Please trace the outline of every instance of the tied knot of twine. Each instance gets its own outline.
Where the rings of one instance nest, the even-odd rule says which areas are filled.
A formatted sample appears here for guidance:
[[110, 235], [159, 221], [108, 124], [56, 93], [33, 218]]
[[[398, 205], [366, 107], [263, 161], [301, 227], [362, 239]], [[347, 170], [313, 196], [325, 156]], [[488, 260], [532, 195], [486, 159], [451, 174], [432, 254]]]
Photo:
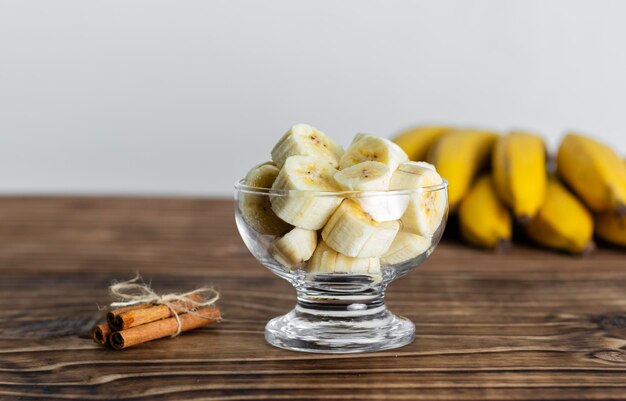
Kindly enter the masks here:
[[109, 292], [112, 297], [119, 300], [110, 304], [111, 308], [116, 308], [132, 306], [142, 304], [153, 304], [166, 306], [170, 309], [172, 316], [177, 320], [177, 332], [171, 336], [175, 337], [180, 334], [182, 326], [179, 313], [188, 313], [199, 317], [206, 318], [194, 312], [197, 308], [209, 306], [213, 305], [219, 298], [219, 292], [211, 287], [202, 287], [192, 291], [184, 293], [174, 293], [159, 295], [151, 289], [149, 284], [144, 283], [139, 274], [135, 278], [127, 281], [113, 283], [109, 288]]

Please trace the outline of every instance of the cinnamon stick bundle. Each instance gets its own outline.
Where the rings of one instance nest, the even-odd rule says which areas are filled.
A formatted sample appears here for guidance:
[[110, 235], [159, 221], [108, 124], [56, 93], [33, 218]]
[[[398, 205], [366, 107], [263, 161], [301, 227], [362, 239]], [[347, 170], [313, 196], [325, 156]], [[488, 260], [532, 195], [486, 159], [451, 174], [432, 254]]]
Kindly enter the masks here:
[[[174, 335], [178, 332], [178, 323], [175, 317], [170, 317], [120, 331], [113, 332], [109, 338], [109, 343], [114, 349], [119, 350], [124, 349], [142, 343], [157, 339]], [[220, 318], [220, 312], [218, 308], [213, 306], [202, 308], [190, 313], [184, 313], [179, 315], [180, 323], [180, 332], [186, 331], [217, 322]]]
[[110, 306], [134, 305], [113, 310], [107, 314], [107, 323], [96, 325], [92, 330], [92, 337], [95, 342], [102, 345], [108, 344], [115, 349], [119, 350], [141, 343], [168, 336], [176, 336], [182, 332], [190, 330], [219, 321], [221, 317], [220, 311], [214, 304], [219, 298], [219, 292], [210, 287], [204, 287], [182, 294], [174, 293], [162, 295], [158, 295], [146, 284], [142, 282], [141, 278], [138, 274], [134, 279], [122, 282], [113, 283], [109, 288], [109, 292], [119, 302], [113, 302]]
[[[155, 305], [149, 304], [140, 306], [146, 306], [142, 308], [131, 308], [121, 311], [119, 310], [112, 311], [107, 314], [107, 320], [112, 330], [117, 331], [123, 330], [173, 316], [172, 310], [167, 306], [163, 304]], [[171, 304], [176, 314], [184, 313], [194, 308], [192, 301], [199, 302], [202, 297], [198, 294], [191, 295], [189, 301], [176, 301]]]

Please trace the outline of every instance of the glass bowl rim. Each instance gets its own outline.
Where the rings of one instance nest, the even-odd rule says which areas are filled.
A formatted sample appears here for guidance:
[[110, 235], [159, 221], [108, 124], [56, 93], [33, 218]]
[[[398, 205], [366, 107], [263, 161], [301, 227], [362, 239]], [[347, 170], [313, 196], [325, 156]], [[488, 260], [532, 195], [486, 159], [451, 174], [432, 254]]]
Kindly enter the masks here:
[[270, 188], [257, 187], [244, 184], [245, 179], [241, 179], [236, 182], [234, 186], [237, 192], [249, 194], [264, 195], [287, 195], [296, 193], [300, 194], [304, 194], [322, 197], [327, 197], [382, 196], [409, 195], [419, 193], [440, 191], [448, 188], [448, 181], [442, 178], [442, 182], [439, 184], [414, 188], [389, 190], [367, 191], [350, 190], [338, 191], [293, 190], [274, 190]]

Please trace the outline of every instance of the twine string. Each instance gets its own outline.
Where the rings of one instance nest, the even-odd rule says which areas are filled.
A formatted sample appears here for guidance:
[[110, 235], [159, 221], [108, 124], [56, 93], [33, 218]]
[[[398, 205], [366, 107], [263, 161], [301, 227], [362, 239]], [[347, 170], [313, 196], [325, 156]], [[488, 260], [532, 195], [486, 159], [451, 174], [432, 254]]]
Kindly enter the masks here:
[[[112, 297], [118, 300], [109, 304], [113, 308], [117, 308], [149, 303], [163, 305], [169, 308], [173, 316], [177, 322], [177, 332], [172, 337], [178, 336], [181, 332], [182, 324], [180, 320], [179, 313], [188, 313], [200, 317], [207, 318], [194, 312], [198, 308], [213, 305], [219, 298], [219, 292], [211, 287], [202, 287], [192, 291], [184, 293], [174, 293], [159, 295], [150, 288], [149, 284], [145, 284], [139, 275], [134, 278], [127, 281], [113, 283], [109, 288], [109, 292]], [[174, 303], [178, 303], [181, 305], [178, 310], [182, 308], [182, 312], [177, 312]], [[191, 308], [187, 307], [191, 304]]]

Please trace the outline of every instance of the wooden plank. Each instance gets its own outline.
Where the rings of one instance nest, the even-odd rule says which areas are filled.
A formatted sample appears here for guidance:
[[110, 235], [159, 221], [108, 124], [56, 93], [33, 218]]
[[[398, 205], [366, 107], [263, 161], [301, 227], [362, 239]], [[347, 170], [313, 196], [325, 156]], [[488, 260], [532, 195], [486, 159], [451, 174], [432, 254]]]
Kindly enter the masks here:
[[[453, 241], [444, 242], [423, 266], [389, 287], [387, 301], [390, 309], [415, 321], [418, 334], [415, 343], [394, 351], [354, 355], [320, 355], [295, 353], [273, 348], [263, 341], [264, 322], [291, 309], [295, 290], [263, 268], [248, 253], [235, 228], [231, 201], [192, 199], [26, 197], [0, 199], [0, 399], [93, 400], [124, 399], [176, 400], [181, 399], [256, 400], [274, 399], [297, 400], [389, 399], [394, 400], [464, 399], [626, 399], [626, 253], [616, 249], [603, 249], [591, 258], [578, 258], [535, 249], [522, 244], [506, 255], [495, 255], [469, 248]], [[224, 322], [172, 339], [160, 340], [117, 353], [98, 347], [87, 338], [88, 329], [103, 316], [97, 307], [109, 302], [106, 288], [112, 279], [131, 278], [137, 270], [160, 291], [181, 291], [212, 282], [221, 291]]]

